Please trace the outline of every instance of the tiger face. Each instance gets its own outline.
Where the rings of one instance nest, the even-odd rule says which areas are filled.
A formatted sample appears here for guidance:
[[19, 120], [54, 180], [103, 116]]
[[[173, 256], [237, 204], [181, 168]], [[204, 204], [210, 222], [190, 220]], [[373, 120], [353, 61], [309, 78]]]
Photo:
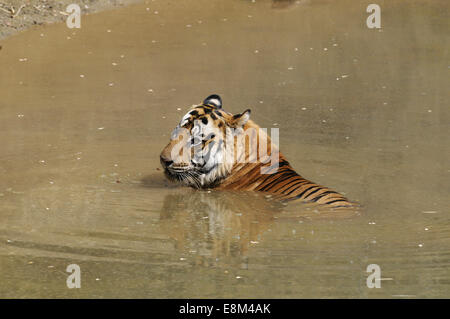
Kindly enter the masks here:
[[195, 188], [207, 188], [214, 187], [230, 174], [237, 155], [234, 148], [236, 136], [242, 133], [250, 117], [250, 110], [234, 115], [222, 110], [222, 99], [217, 95], [211, 95], [204, 100], [202, 104], [194, 106], [183, 117], [172, 133], [170, 141], [160, 154], [160, 161], [166, 175], [170, 180], [179, 182]]

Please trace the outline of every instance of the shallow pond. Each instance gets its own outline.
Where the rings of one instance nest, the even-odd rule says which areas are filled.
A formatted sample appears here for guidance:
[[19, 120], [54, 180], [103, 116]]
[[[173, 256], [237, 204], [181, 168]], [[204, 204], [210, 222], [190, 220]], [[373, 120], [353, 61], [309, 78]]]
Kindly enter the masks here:
[[[379, 298], [450, 297], [449, 149], [449, 22], [447, 1], [381, 1], [382, 29], [367, 29], [367, 1], [250, 1], [188, 0], [184, 1], [151, 1], [117, 10], [82, 17], [82, 29], [69, 29], [63, 24], [38, 27], [0, 42], [0, 135], [0, 297], [23, 297], [220, 298], [224, 297], [255, 298]], [[251, 107], [253, 120], [265, 128], [279, 127], [281, 151], [302, 176], [341, 192], [362, 206], [355, 214], [332, 214], [315, 206], [298, 203], [284, 206], [260, 194], [193, 190], [168, 184], [160, 171], [159, 154], [185, 110], [211, 93], [222, 94], [225, 110], [236, 113]], [[67, 289], [68, 264], [81, 266], [81, 289]], [[368, 264], [378, 264], [381, 270], [381, 288], [367, 288]]]

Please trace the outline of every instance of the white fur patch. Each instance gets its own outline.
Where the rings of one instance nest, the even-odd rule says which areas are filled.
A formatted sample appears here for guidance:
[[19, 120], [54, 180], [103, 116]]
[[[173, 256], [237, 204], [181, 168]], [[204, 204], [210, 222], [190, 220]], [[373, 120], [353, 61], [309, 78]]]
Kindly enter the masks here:
[[207, 103], [212, 104], [216, 106], [220, 106], [221, 105], [220, 100], [216, 99], [211, 99], [207, 101], [209, 102]]
[[189, 112], [185, 114], [179, 124], [180, 127], [185, 126], [183, 125], [187, 124], [188, 121], [191, 116], [190, 112]]

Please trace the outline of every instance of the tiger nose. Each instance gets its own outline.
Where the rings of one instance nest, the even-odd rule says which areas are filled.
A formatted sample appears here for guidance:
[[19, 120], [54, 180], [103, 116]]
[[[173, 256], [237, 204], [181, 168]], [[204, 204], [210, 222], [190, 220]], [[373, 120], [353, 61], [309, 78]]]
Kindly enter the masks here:
[[170, 166], [173, 162], [173, 161], [167, 158], [162, 155], [160, 155], [160, 161], [163, 166], [166, 167]]

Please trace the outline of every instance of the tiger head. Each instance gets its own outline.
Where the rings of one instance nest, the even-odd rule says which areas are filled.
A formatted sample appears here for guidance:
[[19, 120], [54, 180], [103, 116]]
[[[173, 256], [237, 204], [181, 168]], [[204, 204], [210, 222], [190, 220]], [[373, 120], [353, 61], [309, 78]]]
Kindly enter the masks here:
[[221, 98], [217, 95], [211, 95], [204, 100], [202, 104], [193, 106], [183, 117], [172, 133], [169, 143], [163, 150], [160, 156], [160, 161], [168, 179], [196, 188], [209, 188], [217, 185], [230, 174], [237, 157], [241, 156], [236, 147], [236, 137], [242, 134], [247, 126], [256, 125], [250, 121], [250, 110], [234, 115], [223, 110]]

